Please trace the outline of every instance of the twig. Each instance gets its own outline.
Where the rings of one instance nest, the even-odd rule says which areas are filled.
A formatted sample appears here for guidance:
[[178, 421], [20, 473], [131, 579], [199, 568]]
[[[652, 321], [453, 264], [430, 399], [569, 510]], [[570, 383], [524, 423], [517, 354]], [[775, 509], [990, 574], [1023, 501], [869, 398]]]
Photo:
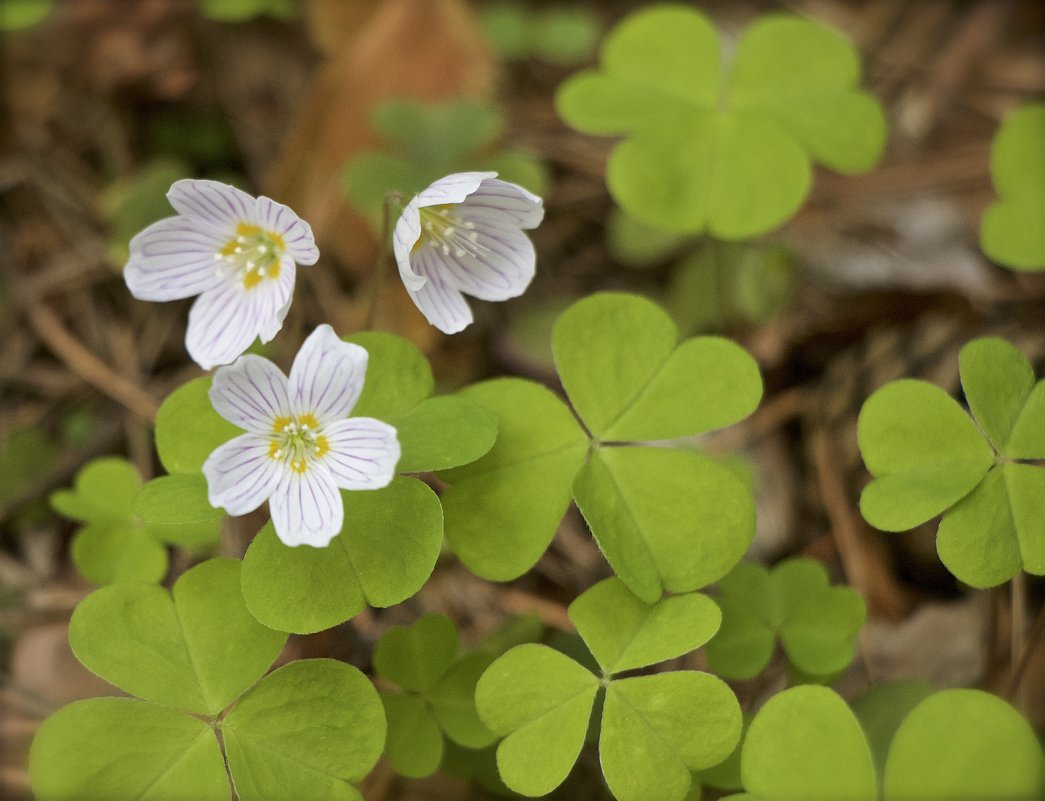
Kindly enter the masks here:
[[1010, 599], [1011, 618], [1010, 633], [1011, 639], [1010, 670], [1010, 684], [1016, 686], [1016, 670], [1023, 660], [1024, 655], [1027, 650], [1026, 633], [1027, 611], [1027, 597], [1026, 574], [1021, 569], [1013, 578], [1010, 584]]
[[1006, 694], [1010, 701], [1014, 699], [1019, 689], [1020, 684], [1037, 646], [1045, 632], [1045, 605], [1043, 605], [1030, 632], [1024, 642], [1024, 648], [1019, 662], [1014, 664]]
[[26, 305], [25, 311], [34, 330], [52, 352], [66, 364], [71, 371], [96, 389], [119, 403], [144, 420], [151, 423], [155, 418], [158, 407], [157, 401], [138, 386], [119, 375], [92, 352], [81, 344], [47, 305], [40, 303]]

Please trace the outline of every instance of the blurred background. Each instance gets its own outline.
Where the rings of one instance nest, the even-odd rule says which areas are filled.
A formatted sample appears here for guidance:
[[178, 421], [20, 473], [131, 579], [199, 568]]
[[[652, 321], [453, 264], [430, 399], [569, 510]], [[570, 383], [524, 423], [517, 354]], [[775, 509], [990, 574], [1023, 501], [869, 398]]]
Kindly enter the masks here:
[[[70, 564], [69, 543], [75, 526], [52, 512], [46, 498], [102, 453], [126, 456], [147, 479], [157, 473], [150, 424], [164, 395], [199, 373], [183, 349], [187, 302], [148, 304], [131, 299], [120, 277], [131, 235], [171, 213], [163, 195], [173, 181], [186, 176], [219, 179], [286, 203], [313, 225], [322, 254], [319, 266], [303, 269], [284, 332], [263, 351], [286, 368], [306, 331], [325, 321], [343, 335], [361, 329], [374, 305], [374, 327], [406, 336], [429, 354], [442, 392], [491, 375], [517, 374], [553, 384], [549, 329], [559, 310], [592, 290], [621, 289], [645, 294], [666, 305], [683, 333], [724, 332], [752, 351], [766, 375], [766, 398], [754, 416], [699, 445], [734, 462], [753, 483], [760, 517], [753, 557], [771, 562], [796, 553], [814, 557], [862, 593], [871, 611], [857, 662], [838, 686], [846, 694], [895, 676], [1006, 693], [1010, 612], [1006, 589], [973, 593], [949, 576], [936, 557], [933, 527], [898, 536], [873, 532], [855, 505], [866, 477], [855, 442], [856, 414], [874, 388], [900, 377], [924, 377], [957, 393], [957, 350], [977, 334], [1002, 334], [1045, 367], [1045, 277], [993, 266], [978, 248], [979, 217], [995, 196], [989, 173], [990, 141], [1003, 117], [1021, 103], [1045, 98], [1045, 6], [1035, 0], [751, 0], [692, 3], [713, 17], [728, 43], [761, 12], [787, 10], [832, 25], [851, 39], [864, 57], [864, 85], [887, 110], [890, 144], [875, 170], [854, 178], [819, 169], [808, 201], [786, 226], [745, 246], [654, 232], [614, 208], [603, 175], [613, 140], [576, 134], [557, 117], [552, 99], [559, 83], [594, 60], [603, 34], [641, 2], [482, 0], [0, 0], [3, 111], [0, 115], [0, 799], [29, 799], [26, 752], [40, 720], [69, 700], [113, 691], [77, 664], [66, 644], [67, 618], [91, 587]], [[443, 174], [464, 169], [492, 169], [544, 196], [548, 217], [534, 233], [538, 275], [526, 296], [505, 304], [475, 304], [476, 324], [451, 339], [427, 325], [392, 274], [376, 282], [382, 199], [389, 189], [416, 191]], [[448, 553], [420, 595], [395, 609], [366, 613], [330, 632], [291, 639], [293, 656], [336, 656], [366, 669], [373, 641], [389, 626], [438, 610], [456, 619], [466, 640], [486, 634], [513, 613], [536, 612], [551, 629], [569, 629], [564, 607], [609, 570], [574, 509], [534, 572], [501, 586], [472, 577]], [[382, 763], [364, 785], [367, 800], [487, 798], [458, 778], [403, 781]], [[1045, 647], [1030, 651], [1022, 707], [1039, 727], [1045, 724]], [[562, 798], [605, 799], [596, 764], [583, 763]], [[221, 552], [238, 557], [259, 525], [251, 518], [227, 523]], [[741, 701], [773, 689], [739, 686]], [[1032, 582], [1032, 610], [1041, 605], [1042, 585]], [[172, 577], [190, 564], [184, 553], [173, 561]]]

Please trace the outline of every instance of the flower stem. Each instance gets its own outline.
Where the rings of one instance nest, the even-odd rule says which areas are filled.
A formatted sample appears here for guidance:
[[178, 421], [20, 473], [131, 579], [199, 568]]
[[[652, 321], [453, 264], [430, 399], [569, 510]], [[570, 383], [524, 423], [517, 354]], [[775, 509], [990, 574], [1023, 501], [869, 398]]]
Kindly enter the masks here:
[[382, 208], [382, 222], [380, 250], [371, 283], [371, 293], [368, 311], [365, 323], [365, 330], [373, 330], [378, 306], [380, 299], [382, 286], [392, 258], [391, 239], [394, 222], [393, 217], [393, 209], [398, 210], [402, 207], [403, 196], [396, 192], [390, 192], [385, 197]]

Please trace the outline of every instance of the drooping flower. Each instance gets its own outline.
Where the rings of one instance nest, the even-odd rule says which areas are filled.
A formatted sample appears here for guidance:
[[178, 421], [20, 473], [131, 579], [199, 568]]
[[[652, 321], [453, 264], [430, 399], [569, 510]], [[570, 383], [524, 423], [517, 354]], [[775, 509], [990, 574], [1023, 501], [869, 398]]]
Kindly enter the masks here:
[[534, 276], [536, 259], [533, 244], [522, 230], [536, 228], [544, 213], [541, 199], [518, 185], [499, 180], [496, 172], [466, 172], [449, 175], [435, 182], [412, 198], [405, 207], [393, 231], [393, 250], [402, 279], [414, 303], [431, 324], [448, 334], [460, 331], [473, 321], [472, 312], [462, 293], [484, 300], [497, 301], [515, 297], [523, 293]]
[[198, 296], [189, 313], [186, 346], [191, 357], [204, 369], [230, 363], [250, 346], [256, 337], [267, 343], [280, 330], [291, 302], [297, 265], [313, 265], [319, 257], [310, 226], [284, 205], [263, 196], [256, 198], [234, 187], [214, 181], [185, 179], [173, 183], [166, 197], [179, 215], [152, 224], [131, 239], [129, 260], [124, 272], [125, 282], [136, 299], [166, 301]]
[[211, 506], [224, 508], [232, 516], [254, 511], [267, 499], [277, 536], [287, 545], [326, 546], [341, 530], [344, 512], [339, 490], [373, 490], [390, 484], [401, 452], [394, 427], [366, 417], [347, 417], [363, 389], [368, 357], [364, 348], [340, 340], [329, 325], [321, 325], [305, 340], [291, 368], [289, 380], [270, 360], [247, 353], [228, 366], [217, 369], [209, 395], [217, 413], [247, 432], [216, 448], [203, 465]]

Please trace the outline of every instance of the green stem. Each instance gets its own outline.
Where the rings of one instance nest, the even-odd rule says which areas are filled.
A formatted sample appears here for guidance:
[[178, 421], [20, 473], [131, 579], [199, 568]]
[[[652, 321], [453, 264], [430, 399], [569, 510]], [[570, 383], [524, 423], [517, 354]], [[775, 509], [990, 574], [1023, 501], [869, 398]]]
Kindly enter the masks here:
[[[365, 322], [365, 330], [373, 330], [383, 283], [393, 257], [391, 242], [393, 227], [393, 210], [401, 213], [404, 197], [395, 191], [386, 195], [382, 209], [382, 226], [380, 250], [377, 262], [372, 279], [370, 300], [367, 316]], [[398, 220], [397, 213], [394, 220]]]

